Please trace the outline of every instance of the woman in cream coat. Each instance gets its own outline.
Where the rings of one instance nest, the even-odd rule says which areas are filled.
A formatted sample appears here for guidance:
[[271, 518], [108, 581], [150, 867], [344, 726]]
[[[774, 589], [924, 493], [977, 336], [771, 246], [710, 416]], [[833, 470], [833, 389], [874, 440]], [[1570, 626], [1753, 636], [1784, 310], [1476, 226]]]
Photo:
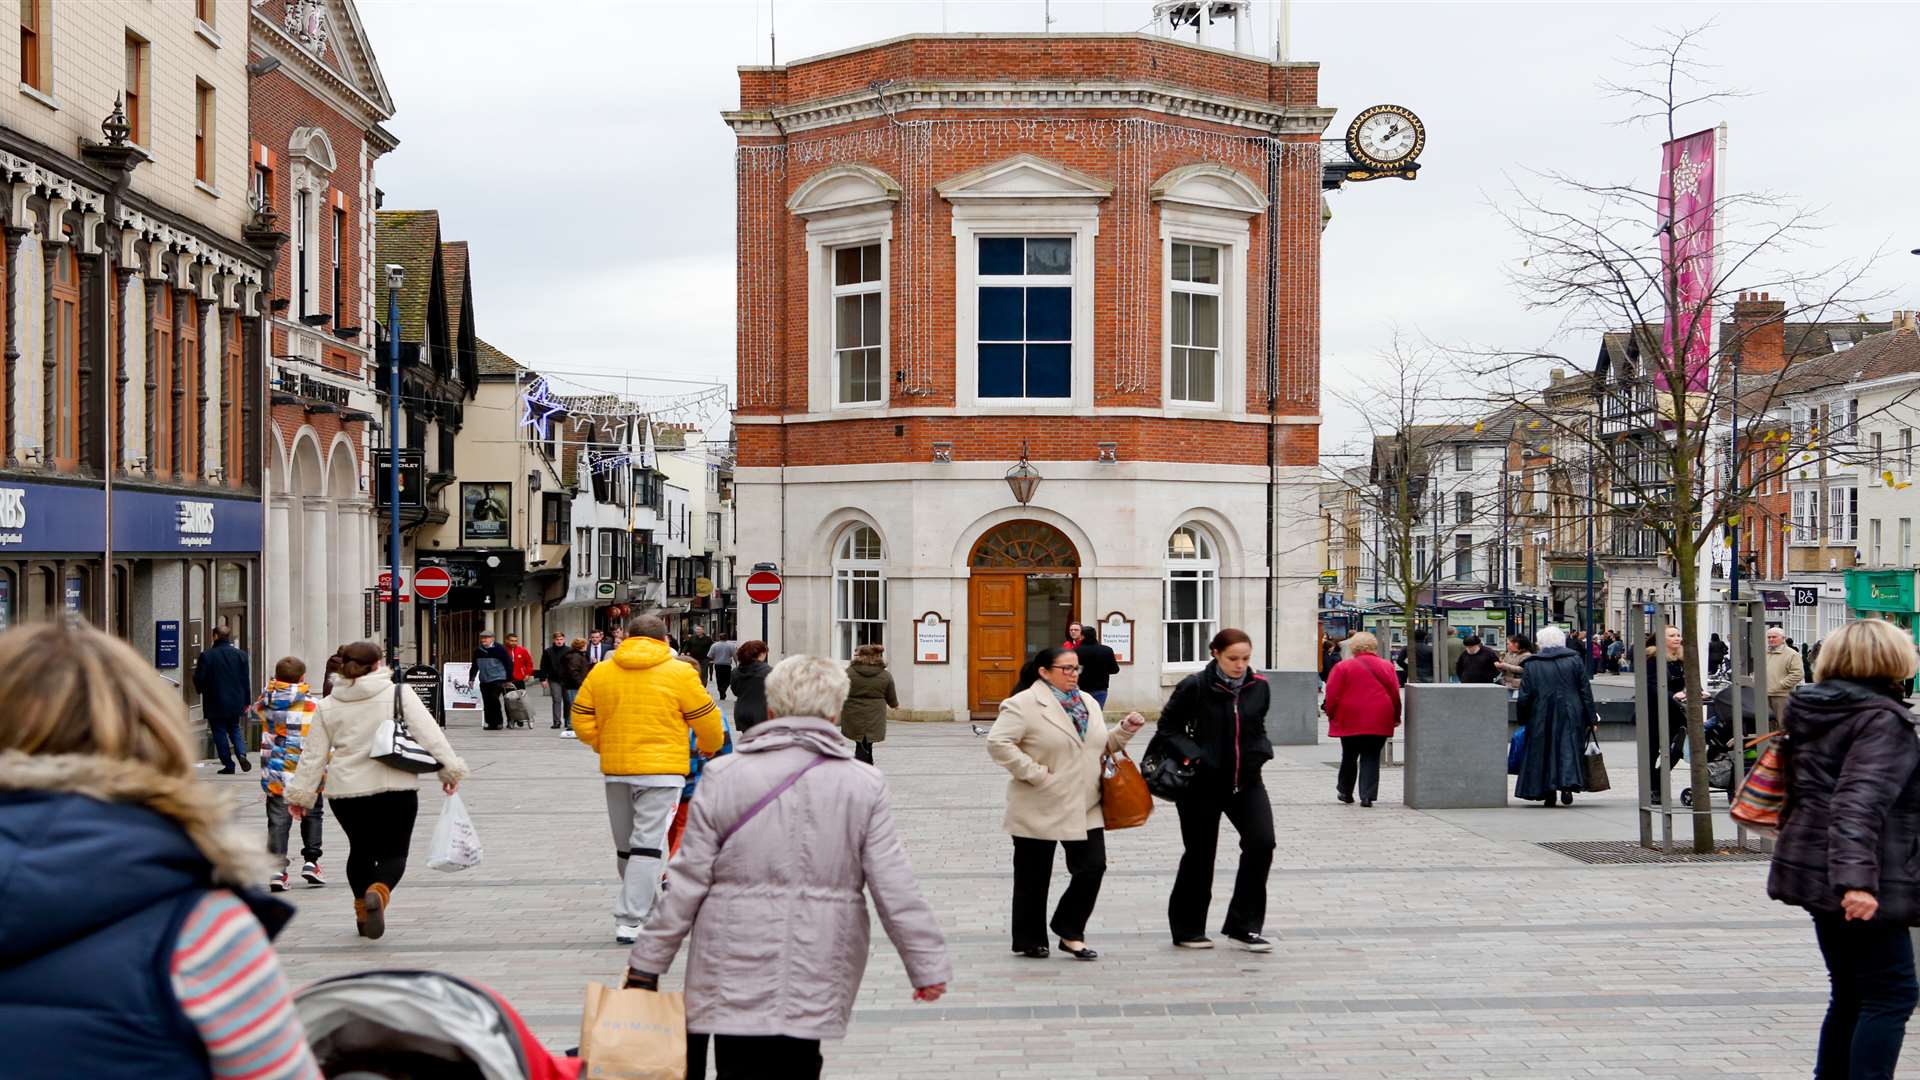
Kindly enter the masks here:
[[[1061, 951], [1082, 960], [1096, 960], [1098, 952], [1085, 946], [1084, 930], [1097, 898], [1105, 867], [1101, 785], [1101, 756], [1124, 746], [1145, 722], [1138, 713], [1130, 713], [1117, 729], [1107, 729], [1099, 703], [1077, 689], [1080, 662], [1072, 650], [1046, 648], [1024, 666], [1015, 693], [1001, 704], [999, 715], [987, 738], [990, 757], [1010, 772], [1005, 826], [1014, 842], [1014, 882], [1012, 900], [1012, 952], [1031, 958], [1048, 957], [1047, 926], [1058, 935]], [[1055, 843], [1063, 847], [1071, 880], [1048, 924], [1044, 916]]]

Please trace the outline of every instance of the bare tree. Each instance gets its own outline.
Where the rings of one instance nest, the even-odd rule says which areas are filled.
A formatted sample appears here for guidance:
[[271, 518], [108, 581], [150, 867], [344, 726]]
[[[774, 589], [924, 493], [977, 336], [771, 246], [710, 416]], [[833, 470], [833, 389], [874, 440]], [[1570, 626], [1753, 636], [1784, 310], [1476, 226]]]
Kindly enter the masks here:
[[[1559, 339], [1603, 346], [1591, 410], [1545, 408], [1536, 397], [1544, 369], [1559, 364], [1594, 370], [1594, 365], [1544, 350], [1476, 349], [1460, 365], [1475, 370], [1490, 397], [1523, 410], [1529, 439], [1581, 456], [1602, 481], [1580, 496], [1622, 536], [1641, 538], [1673, 563], [1684, 630], [1688, 741], [1695, 791], [1708, 791], [1703, 721], [1702, 643], [1697, 614], [1707, 583], [1700, 579], [1698, 555], [1720, 529], [1737, 524], [1756, 496], [1793, 468], [1840, 445], [1815, 430], [1782, 431], [1777, 416], [1782, 397], [1816, 388], [1811, 368], [1743, 369], [1740, 362], [1749, 331], [1716, 334], [1715, 313], [1729, 312], [1740, 293], [1765, 291], [1785, 304], [1782, 320], [1818, 322], [1848, 316], [1878, 298], [1859, 294], [1870, 261], [1809, 271], [1800, 265], [1819, 226], [1813, 215], [1778, 196], [1718, 189], [1713, 222], [1676, 217], [1656, 186], [1643, 182], [1603, 183], [1555, 172], [1533, 175], [1542, 192], [1517, 187], [1502, 214], [1528, 252], [1509, 277], [1528, 308], [1559, 314]], [[1707, 86], [1698, 56], [1705, 27], [1669, 33], [1656, 44], [1635, 47], [1628, 80], [1602, 87], [1628, 104], [1626, 123], [1644, 124], [1668, 142], [1689, 133], [1689, 117], [1740, 93]], [[1713, 227], [1712, 270], [1702, 284], [1683, 290], [1680, 267], [1662, 256], [1661, 241], [1676, 249], [1687, 231]], [[1713, 849], [1712, 815], [1694, 813], [1694, 850]]]

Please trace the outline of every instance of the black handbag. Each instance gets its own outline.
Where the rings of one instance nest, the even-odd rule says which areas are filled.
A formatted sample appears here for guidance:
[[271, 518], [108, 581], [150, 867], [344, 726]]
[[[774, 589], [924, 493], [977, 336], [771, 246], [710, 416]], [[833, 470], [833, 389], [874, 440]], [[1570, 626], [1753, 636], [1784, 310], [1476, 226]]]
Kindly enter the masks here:
[[1184, 732], [1163, 728], [1156, 731], [1140, 762], [1139, 768], [1149, 790], [1154, 796], [1174, 802], [1191, 788], [1201, 753], [1198, 744]]

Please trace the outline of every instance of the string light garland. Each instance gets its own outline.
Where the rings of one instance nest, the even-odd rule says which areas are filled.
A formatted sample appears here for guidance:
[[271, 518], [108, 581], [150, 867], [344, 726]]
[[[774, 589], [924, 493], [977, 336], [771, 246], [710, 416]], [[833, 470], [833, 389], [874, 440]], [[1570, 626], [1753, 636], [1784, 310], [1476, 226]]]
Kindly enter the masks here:
[[1112, 388], [1120, 394], [1158, 393], [1162, 343], [1150, 330], [1157, 322], [1162, 282], [1153, 273], [1159, 241], [1150, 187], [1163, 167], [1205, 161], [1232, 167], [1263, 189], [1270, 161], [1279, 163], [1279, 201], [1264, 214], [1264, 227], [1279, 229], [1279, 248], [1300, 272], [1281, 275], [1281, 296], [1266, 295], [1266, 243], [1251, 243], [1247, 263], [1249, 318], [1278, 304], [1280, 357], [1268, 356], [1265, 334], [1248, 334], [1247, 360], [1250, 373], [1277, 362], [1276, 393], [1289, 406], [1318, 402], [1319, 266], [1323, 146], [1318, 139], [1281, 139], [1265, 134], [1237, 134], [1141, 117], [1006, 117], [901, 120], [891, 115], [866, 127], [784, 142], [747, 142], [736, 147], [740, 405], [749, 407], [777, 405], [784, 372], [785, 278], [788, 181], [790, 174], [848, 162], [890, 169], [901, 186], [898, 202], [899, 259], [895, 318], [897, 395], [922, 396], [936, 392], [935, 354], [943, 341], [934, 306], [935, 272], [951, 242], [936, 225], [935, 159], [977, 162], [996, 153], [1104, 150], [1112, 155], [1115, 186], [1111, 206], [1116, 284], [1107, 340], [1113, 342]]

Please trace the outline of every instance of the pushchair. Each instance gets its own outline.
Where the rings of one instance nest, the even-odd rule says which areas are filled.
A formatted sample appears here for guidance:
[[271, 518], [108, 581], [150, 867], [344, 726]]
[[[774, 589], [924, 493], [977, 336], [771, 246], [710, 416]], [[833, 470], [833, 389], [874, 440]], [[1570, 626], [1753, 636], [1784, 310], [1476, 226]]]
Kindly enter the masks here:
[[576, 1080], [582, 1070], [580, 1060], [553, 1056], [536, 1040], [514, 1009], [494, 991], [452, 976], [427, 971], [394, 970], [366, 972], [323, 980], [296, 993], [295, 1006], [323, 1075], [340, 1080]]
[[[1733, 766], [1734, 686], [1729, 683], [1710, 696], [1703, 720], [1703, 732], [1706, 749], [1709, 788], [1732, 795]], [[1759, 710], [1755, 708], [1755, 692], [1750, 687], [1743, 692], [1744, 716], [1743, 728], [1751, 736], [1770, 714], [1763, 696], [1759, 698]], [[1677, 760], [1685, 743], [1686, 733], [1682, 730], [1674, 733], [1668, 761]], [[1686, 806], [1693, 806], [1693, 788], [1689, 786], [1680, 792], [1680, 802]], [[1748, 767], [1758, 756], [1758, 750], [1750, 748], [1746, 751]]]

